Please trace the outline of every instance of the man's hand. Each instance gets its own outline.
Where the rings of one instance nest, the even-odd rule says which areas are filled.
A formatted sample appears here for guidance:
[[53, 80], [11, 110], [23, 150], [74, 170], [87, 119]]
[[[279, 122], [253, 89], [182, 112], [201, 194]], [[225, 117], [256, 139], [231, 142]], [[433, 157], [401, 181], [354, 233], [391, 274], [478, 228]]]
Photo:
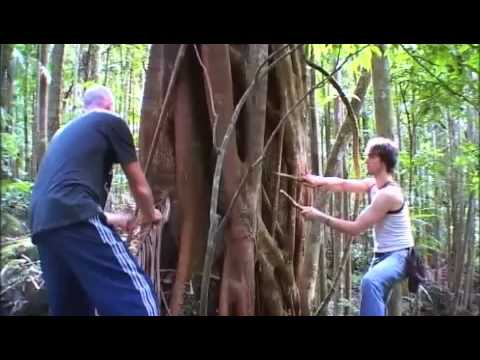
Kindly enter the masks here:
[[141, 222], [143, 224], [148, 224], [150, 223], [155, 225], [159, 223], [162, 219], [162, 215], [160, 211], [159, 210], [155, 208], [154, 211], [153, 218], [146, 217], [142, 217]]
[[311, 206], [303, 206], [302, 208], [301, 215], [305, 217], [308, 220], [312, 220], [320, 218], [322, 215], [322, 213], [317, 209]]
[[320, 179], [321, 179], [321, 177], [313, 175], [314, 174], [306, 174], [301, 177], [301, 179], [302, 183], [307, 186], [315, 187], [323, 185], [323, 184]]
[[116, 227], [123, 231], [129, 232], [133, 231], [137, 224], [136, 223], [135, 218], [132, 214], [120, 213], [116, 214], [112, 213], [108, 213], [106, 212], [105, 214], [107, 221], [108, 224]]

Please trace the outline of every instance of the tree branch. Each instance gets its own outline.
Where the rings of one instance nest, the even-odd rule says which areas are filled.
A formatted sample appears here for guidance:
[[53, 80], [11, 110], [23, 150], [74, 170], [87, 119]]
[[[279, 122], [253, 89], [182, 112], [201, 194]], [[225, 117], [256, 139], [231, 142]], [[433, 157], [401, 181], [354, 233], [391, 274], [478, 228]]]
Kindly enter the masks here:
[[342, 89], [336, 80], [324, 69], [320, 66], [306, 59], [306, 63], [311, 67], [320, 72], [327, 77], [329, 81], [332, 85], [337, 91], [342, 101], [346, 105], [348, 115], [353, 125], [353, 130], [354, 142], [353, 146], [354, 154], [353, 158], [354, 164], [355, 176], [358, 178], [360, 174], [359, 157], [359, 146], [358, 142], [359, 138], [359, 129], [357, 117], [354, 111], [350, 102], [346, 96]]
[[197, 44], [193, 45], [193, 46], [199, 63], [202, 68], [207, 87], [210, 104], [213, 116], [212, 122], [212, 126], [213, 144], [215, 150], [218, 151], [218, 149], [215, 139], [216, 141], [216, 129], [218, 117], [218, 115], [215, 108], [214, 101], [213, 92], [210, 79], [207, 68], [205, 66], [201, 59], [200, 55], [197, 48]]
[[466, 102], [473, 106], [476, 110], [478, 113], [480, 110], [478, 106], [478, 105], [474, 103], [469, 99], [462, 94], [457, 92], [451, 88], [448, 84], [441, 79], [432, 72], [423, 64], [419, 61], [417, 57], [408, 50], [404, 45], [400, 44], [400, 47], [418, 64], [430, 75], [437, 80], [438, 83], [448, 91], [452, 94], [462, 99]]
[[302, 205], [301, 205], [294, 200], [291, 196], [282, 189], [281, 191], [280, 189], [280, 193], [286, 197], [292, 204], [292, 205], [298, 209], [303, 210], [303, 209]]

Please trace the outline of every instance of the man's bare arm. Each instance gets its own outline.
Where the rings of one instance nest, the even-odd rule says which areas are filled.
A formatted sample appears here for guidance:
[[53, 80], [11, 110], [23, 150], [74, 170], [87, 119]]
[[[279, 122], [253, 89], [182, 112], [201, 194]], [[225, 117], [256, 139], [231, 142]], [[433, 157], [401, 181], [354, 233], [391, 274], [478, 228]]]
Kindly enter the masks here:
[[364, 193], [368, 191], [369, 186], [373, 184], [375, 180], [373, 179], [350, 180], [337, 177], [325, 177], [309, 174], [304, 176], [303, 177], [303, 182], [310, 186], [317, 187], [321, 190], [333, 192], [347, 192]]
[[155, 209], [153, 195], [149, 185], [138, 161], [134, 161], [122, 166], [122, 168], [125, 173], [129, 183], [129, 185], [137, 204], [141, 211], [144, 218], [144, 222], [158, 222], [160, 219], [159, 211]]
[[382, 220], [388, 211], [392, 208], [392, 204], [394, 204], [394, 199], [389, 193], [379, 193], [375, 199], [365, 212], [358, 216], [355, 221], [350, 221], [336, 218], [323, 213], [312, 207], [304, 207], [304, 208], [301, 214], [310, 219], [317, 219], [338, 231], [354, 236], [358, 235]]

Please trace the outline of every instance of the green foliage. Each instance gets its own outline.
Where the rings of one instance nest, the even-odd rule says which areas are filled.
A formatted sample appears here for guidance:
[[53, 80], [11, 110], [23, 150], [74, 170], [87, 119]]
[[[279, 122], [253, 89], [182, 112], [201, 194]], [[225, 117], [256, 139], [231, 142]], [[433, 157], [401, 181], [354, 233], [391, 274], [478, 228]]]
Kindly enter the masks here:
[[[24, 223], [27, 221], [28, 209], [30, 201], [33, 183], [26, 181], [7, 179], [1, 179], [1, 206], [2, 210], [1, 215], [3, 234], [21, 234], [26, 231]], [[18, 224], [22, 222], [22, 226]]]
[[17, 154], [18, 150], [16, 137], [13, 135], [8, 133], [2, 132], [1, 135], [1, 142], [2, 160], [5, 156], [5, 158], [14, 158]]

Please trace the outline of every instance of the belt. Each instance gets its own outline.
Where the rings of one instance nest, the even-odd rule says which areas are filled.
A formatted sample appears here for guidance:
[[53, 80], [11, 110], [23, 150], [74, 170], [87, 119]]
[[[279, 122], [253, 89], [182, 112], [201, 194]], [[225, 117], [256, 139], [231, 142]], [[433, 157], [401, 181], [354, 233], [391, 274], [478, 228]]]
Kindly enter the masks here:
[[389, 254], [391, 254], [398, 251], [409, 250], [411, 249], [411, 247], [407, 247], [407, 248], [400, 249], [388, 252], [375, 252], [374, 255], [375, 257], [379, 257]]

